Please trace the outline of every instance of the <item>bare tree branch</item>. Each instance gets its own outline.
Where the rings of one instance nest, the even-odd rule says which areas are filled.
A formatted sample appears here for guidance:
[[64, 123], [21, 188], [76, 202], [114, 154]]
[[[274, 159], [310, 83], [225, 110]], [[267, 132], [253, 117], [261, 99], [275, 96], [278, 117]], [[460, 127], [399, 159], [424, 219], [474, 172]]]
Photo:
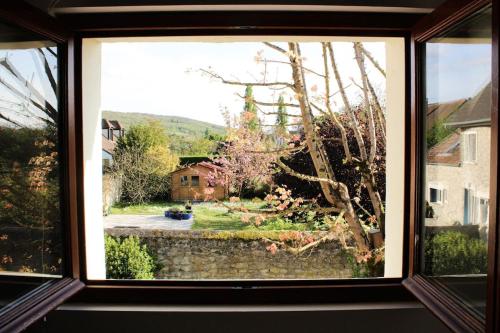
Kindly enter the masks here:
[[222, 83], [231, 85], [246, 86], [262, 86], [266, 87], [277, 86], [281, 86], [291, 88], [292, 90], [294, 89], [293, 85], [288, 82], [246, 82], [227, 80], [221, 76], [215, 73], [208, 71], [204, 69], [200, 69], [200, 71], [208, 75], [213, 78], [220, 80]]
[[333, 49], [331, 42], [326, 44], [326, 45], [330, 58], [330, 62], [335, 76], [345, 109], [351, 121], [351, 127], [354, 133], [355, 138], [357, 142], [360, 153], [361, 160], [366, 160], [367, 156], [365, 144], [363, 138], [359, 129], [359, 125], [355, 115], [351, 107], [345, 91], [341, 77], [338, 70]]
[[342, 143], [347, 161], [351, 161], [352, 158], [348, 144], [347, 134], [345, 128], [339, 120], [335, 113], [332, 111], [330, 103], [330, 79], [328, 67], [327, 47], [325, 43], [322, 43], [322, 47], [323, 57], [325, 85], [326, 93], [325, 92], [326, 99], [325, 103], [326, 105], [329, 117], [333, 120], [333, 122], [339, 129], [341, 133]]
[[370, 146], [369, 163], [373, 163], [376, 155], [377, 145], [377, 140], [375, 130], [375, 125], [372, 107], [370, 102], [368, 90], [366, 68], [365, 70], [364, 58], [361, 49], [361, 42], [354, 42], [353, 44], [355, 55], [356, 61], [358, 65], [360, 71], [362, 83], [362, 90], [364, 98], [365, 110], [367, 114], [368, 122], [368, 126], [370, 138]]
[[263, 42], [263, 44], [283, 54], [288, 56], [288, 51], [276, 45], [269, 42]]
[[385, 77], [386, 77], [386, 72], [374, 58], [368, 50], [362, 45], [361, 44], [361, 49], [362, 53], [366, 56], [378, 71]]
[[[275, 63], [289, 65], [292, 63], [286, 61], [272, 60], [264, 59], [260, 62], [269, 63]], [[320, 77], [323, 77], [323, 74], [321, 74], [313, 70], [306, 67], [302, 68], [306, 71], [316, 75]]]
[[[258, 105], [265, 106], [279, 106], [280, 104], [276, 102], [265, 102], [259, 101], [255, 99], [252, 99], [251, 103], [252, 102]], [[283, 103], [284, 106], [289, 107], [299, 108], [300, 106], [301, 105], [290, 103]], [[241, 98], [244, 99], [247, 97], [238, 93], [236, 95]]]

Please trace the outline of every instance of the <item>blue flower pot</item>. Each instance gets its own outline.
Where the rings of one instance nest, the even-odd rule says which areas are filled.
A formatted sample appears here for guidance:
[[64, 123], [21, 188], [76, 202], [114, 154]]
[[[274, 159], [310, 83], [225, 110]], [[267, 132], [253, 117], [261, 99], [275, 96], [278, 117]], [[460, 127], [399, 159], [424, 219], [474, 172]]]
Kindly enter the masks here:
[[186, 220], [190, 219], [192, 217], [192, 213], [182, 213], [182, 215], [181, 219]]
[[170, 215], [172, 215], [170, 211], [165, 211], [164, 213], [165, 217], [169, 218], [173, 217]]

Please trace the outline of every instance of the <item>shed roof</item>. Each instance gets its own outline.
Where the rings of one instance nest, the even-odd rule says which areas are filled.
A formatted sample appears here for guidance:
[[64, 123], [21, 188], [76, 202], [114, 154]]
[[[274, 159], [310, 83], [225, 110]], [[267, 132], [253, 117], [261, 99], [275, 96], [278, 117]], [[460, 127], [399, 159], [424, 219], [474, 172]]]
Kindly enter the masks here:
[[188, 165], [186, 165], [182, 166], [178, 169], [172, 172], [172, 174], [186, 169], [198, 167], [202, 167], [213, 170], [222, 170], [222, 168], [210, 162], [206, 162], [205, 161], [197, 163]]

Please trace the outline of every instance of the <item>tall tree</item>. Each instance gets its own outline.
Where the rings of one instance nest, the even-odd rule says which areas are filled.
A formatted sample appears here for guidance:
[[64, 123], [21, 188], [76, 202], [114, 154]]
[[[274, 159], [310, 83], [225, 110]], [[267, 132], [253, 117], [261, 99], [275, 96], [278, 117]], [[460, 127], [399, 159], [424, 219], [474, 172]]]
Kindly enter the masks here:
[[253, 89], [251, 85], [247, 85], [245, 91], [245, 102], [243, 111], [242, 115], [244, 120], [244, 126], [251, 130], [257, 130], [259, 127], [259, 120], [256, 106], [254, 102]]
[[288, 117], [285, 104], [283, 95], [280, 95], [278, 101], [278, 106], [276, 118], [276, 123], [278, 131], [282, 133], [279, 134], [287, 133]]
[[168, 149], [168, 138], [160, 124], [156, 121], [147, 123], [132, 125], [123, 136], [119, 138], [114, 156], [114, 162], [111, 169], [113, 176], [118, 177], [122, 183], [122, 200], [131, 203], [142, 203], [150, 199], [163, 198], [167, 196], [170, 188], [169, 179], [169, 173], [175, 169], [179, 162], [178, 157]]

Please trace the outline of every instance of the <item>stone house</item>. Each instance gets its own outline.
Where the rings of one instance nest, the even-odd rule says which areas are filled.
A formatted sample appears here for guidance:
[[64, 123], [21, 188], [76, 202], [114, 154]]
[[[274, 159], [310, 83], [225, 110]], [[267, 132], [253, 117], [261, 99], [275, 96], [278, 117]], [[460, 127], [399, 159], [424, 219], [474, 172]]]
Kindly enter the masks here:
[[171, 195], [173, 201], [183, 201], [187, 200], [194, 201], [201, 201], [206, 200], [207, 192], [211, 192], [210, 196], [214, 199], [221, 200], [227, 197], [229, 192], [228, 186], [225, 186], [211, 182], [208, 175], [212, 172], [220, 172], [220, 167], [208, 162], [203, 161], [195, 164], [187, 165], [171, 173], [171, 180], [172, 184]]
[[125, 132], [125, 128], [121, 125], [119, 121], [115, 120], [109, 120], [102, 118], [102, 158], [103, 166], [110, 166], [112, 162], [114, 150], [116, 146], [116, 142]]
[[452, 133], [431, 148], [427, 151], [426, 180], [426, 188], [425, 199], [432, 209], [432, 217], [428, 216], [426, 225], [444, 226], [457, 224], [462, 225], [474, 224], [485, 228], [488, 224], [489, 202], [489, 179], [491, 124], [490, 112], [491, 100], [491, 84], [488, 84], [475, 96], [457, 105], [455, 111], [445, 117], [444, 127], [455, 129]]

